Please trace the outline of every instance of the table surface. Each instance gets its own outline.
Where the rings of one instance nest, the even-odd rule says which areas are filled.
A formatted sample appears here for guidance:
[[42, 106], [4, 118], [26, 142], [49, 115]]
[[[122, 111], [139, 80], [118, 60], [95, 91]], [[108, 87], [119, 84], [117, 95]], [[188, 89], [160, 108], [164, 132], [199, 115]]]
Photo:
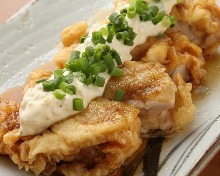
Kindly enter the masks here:
[[[14, 14], [25, 4], [30, 0], [0, 0], [0, 24], [4, 23], [4, 22]], [[219, 176], [220, 174], [220, 150], [215, 156], [209, 163], [199, 176]]]

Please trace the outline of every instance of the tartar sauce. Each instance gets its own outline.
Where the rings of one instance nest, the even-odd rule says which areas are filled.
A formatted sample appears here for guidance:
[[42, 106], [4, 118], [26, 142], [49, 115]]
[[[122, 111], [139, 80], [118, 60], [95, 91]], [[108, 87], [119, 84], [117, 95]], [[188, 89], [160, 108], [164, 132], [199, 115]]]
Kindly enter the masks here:
[[[105, 78], [105, 83], [104, 87], [99, 87], [92, 85], [88, 86], [81, 82], [77, 79], [74, 79], [72, 83], [77, 89], [76, 95], [69, 95], [68, 93], [64, 99], [60, 100], [55, 97], [52, 92], [44, 92], [42, 84], [37, 84], [35, 87], [28, 89], [24, 96], [19, 110], [20, 118], [20, 135], [24, 136], [40, 134], [41, 133], [53, 124], [75, 114], [79, 113], [78, 111], [74, 111], [72, 107], [72, 102], [73, 98], [79, 98], [83, 99], [84, 107], [87, 107], [92, 100], [97, 97], [102, 96], [104, 90], [107, 83], [110, 78], [110, 75], [106, 73], [100, 73], [99, 75]], [[128, 24], [134, 31], [137, 35], [134, 41], [134, 46], [129, 46], [125, 45], [114, 37], [112, 43], [108, 43], [109, 46], [117, 51], [121, 58], [122, 62], [129, 61], [132, 59], [131, 52], [136, 46], [144, 43], [148, 36], [155, 36], [166, 31], [167, 27], [164, 27], [161, 22], [155, 25], [150, 21], [146, 22], [141, 22], [139, 16], [137, 15], [132, 19], [126, 18]], [[177, 0], [162, 0], [157, 3], [152, 0], [148, 0], [148, 5], [155, 5], [159, 7], [161, 11], [165, 11], [166, 15], [170, 13], [172, 8], [177, 2]], [[83, 44], [81, 44], [74, 50], [84, 51], [87, 46], [94, 46], [93, 42], [91, 41], [91, 37], [88, 37]], [[89, 36], [92, 36], [92, 32], [106, 26], [100, 23], [96, 23], [90, 28], [89, 32]], [[119, 2], [114, 11], [120, 13], [120, 10], [128, 7], [130, 5], [124, 2]]]

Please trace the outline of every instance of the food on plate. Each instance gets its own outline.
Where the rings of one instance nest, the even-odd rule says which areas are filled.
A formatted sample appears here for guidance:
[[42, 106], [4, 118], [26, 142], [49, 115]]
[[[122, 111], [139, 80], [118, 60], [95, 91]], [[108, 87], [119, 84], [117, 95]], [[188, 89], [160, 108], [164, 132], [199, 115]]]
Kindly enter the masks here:
[[[42, 174], [47, 175], [51, 175], [54, 171], [62, 173], [65, 175], [107, 175], [109, 174], [122, 165], [126, 158], [130, 157], [139, 147], [141, 143], [141, 139], [139, 135], [140, 131], [140, 121], [138, 117], [139, 110], [124, 103], [110, 101], [106, 99], [98, 98], [93, 100], [85, 110], [77, 115], [66, 119], [53, 125], [50, 129], [46, 130], [43, 135], [23, 137], [18, 135], [19, 125], [18, 115], [13, 115], [15, 106], [19, 106], [12, 104], [5, 104], [1, 106], [12, 114], [5, 114], [5, 118], [3, 121], [3, 129], [0, 128], [2, 134], [6, 133], [1, 140], [3, 141], [3, 149], [2, 154], [7, 153], [16, 164], [18, 164], [19, 168], [25, 168], [26, 171], [31, 170], [37, 175]], [[15, 122], [12, 126], [8, 121], [11, 120], [12, 116]]]
[[150, 1], [140, 0], [116, 0], [113, 12], [104, 20], [89, 26], [86, 22], [82, 21], [65, 28], [61, 36], [63, 47], [53, 58], [58, 68], [52, 71], [48, 70], [35, 70], [30, 74], [23, 91], [23, 100], [21, 104], [8, 100], [0, 99], [0, 154], [9, 155], [13, 162], [27, 171], [32, 171], [37, 175], [50, 175], [54, 174], [67, 176], [80, 175], [109, 175], [118, 169], [137, 152], [139, 147], [143, 149], [142, 138], [148, 137], [167, 136], [184, 130], [193, 119], [197, 107], [193, 104], [191, 90], [201, 85], [206, 75], [204, 67], [207, 56], [213, 55], [219, 43], [218, 35], [219, 27], [219, 7], [215, 5], [215, 1], [187, 0], [183, 1], [171, 0]]

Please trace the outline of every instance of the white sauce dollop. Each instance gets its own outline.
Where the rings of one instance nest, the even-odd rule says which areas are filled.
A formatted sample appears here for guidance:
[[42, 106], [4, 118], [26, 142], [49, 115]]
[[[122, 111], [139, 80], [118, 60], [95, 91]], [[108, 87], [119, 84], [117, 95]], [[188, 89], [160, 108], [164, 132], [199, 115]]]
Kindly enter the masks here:
[[[76, 79], [71, 83], [77, 87], [77, 93], [74, 95], [69, 95], [68, 93], [64, 99], [60, 100], [55, 97], [52, 92], [44, 92], [43, 89], [42, 84], [37, 84], [35, 87], [28, 89], [24, 96], [19, 110], [20, 118], [20, 135], [24, 136], [40, 134], [41, 133], [53, 124], [75, 114], [79, 113], [78, 111], [74, 111], [72, 106], [72, 102], [73, 98], [79, 98], [83, 99], [84, 107], [87, 107], [92, 100], [97, 97], [102, 96], [104, 90], [107, 83], [110, 78], [110, 75], [106, 73], [100, 73], [99, 75], [105, 78], [105, 87], [98, 87], [91, 85], [87, 86]], [[111, 43], [107, 43], [110, 47], [116, 50], [121, 56], [122, 62], [129, 61], [133, 58], [130, 53], [137, 45], [143, 44], [148, 36], [155, 36], [166, 31], [167, 28], [160, 23], [154, 25], [151, 21], [145, 22], [141, 22], [138, 15], [132, 19], [126, 18], [130, 27], [132, 28], [137, 35], [134, 41], [134, 46], [126, 46], [120, 41], [118, 41], [115, 37]], [[151, 0], [147, 2], [151, 5], [157, 5], [160, 9], [160, 11], [165, 11], [168, 15], [172, 8], [177, 2], [177, 0], [161, 0], [158, 4]], [[89, 37], [88, 37], [83, 44], [79, 45], [75, 50], [83, 51], [88, 46], [95, 46], [91, 41], [91, 37]], [[94, 30], [98, 30], [104, 26], [107, 26], [102, 24], [97, 23], [91, 28], [89, 32], [89, 36], [90, 36]], [[121, 9], [127, 8], [130, 4], [118, 3], [115, 11], [119, 13]]]

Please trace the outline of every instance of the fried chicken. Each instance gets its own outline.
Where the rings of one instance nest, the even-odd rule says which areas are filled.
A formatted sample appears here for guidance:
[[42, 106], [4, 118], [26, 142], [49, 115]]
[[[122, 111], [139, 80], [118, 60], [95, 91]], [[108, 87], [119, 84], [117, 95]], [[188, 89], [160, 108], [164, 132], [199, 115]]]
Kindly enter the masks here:
[[158, 62], [162, 64], [166, 67], [166, 71], [168, 72], [171, 77], [173, 77], [177, 74], [181, 74], [185, 81], [186, 82], [191, 82], [194, 87], [200, 85], [206, 74], [204, 67], [205, 61], [202, 54], [202, 50], [196, 45], [190, 42], [188, 38], [180, 33], [169, 33], [168, 36], [160, 38], [151, 37], [147, 39], [148, 44], [148, 48], [146, 48], [146, 56], [142, 57], [142, 62]]
[[177, 25], [170, 31], [179, 31], [183, 34], [187, 36], [190, 40], [191, 41], [196, 44], [203, 49], [203, 55], [206, 57], [211, 57], [214, 53], [215, 55], [216, 50], [219, 45], [220, 41], [220, 9], [216, 3], [216, 0], [184, 0], [183, 2], [173, 8], [172, 13], [177, 19]]
[[[50, 175], [55, 172], [68, 176], [91, 175], [108, 175], [122, 165], [128, 157], [129, 157], [137, 150], [141, 143], [141, 140], [139, 136], [140, 130], [140, 121], [137, 115], [140, 111], [131, 106], [124, 103], [111, 101], [99, 98], [92, 101], [87, 108], [87, 109], [77, 115], [66, 119], [53, 125], [50, 129], [46, 130], [42, 135], [23, 137], [19, 136], [18, 131], [19, 125], [16, 125], [12, 130], [7, 122], [10, 118], [10, 115], [6, 115], [2, 122], [6, 124], [5, 128], [9, 130], [3, 133], [1, 144], [3, 143], [4, 153], [9, 155], [14, 162], [21, 168], [25, 168], [26, 171], [31, 170], [37, 175], [41, 174], [46, 175]], [[13, 110], [13, 106], [8, 108]]]
[[[174, 83], [166, 72], [164, 66], [156, 62], [141, 63], [141, 62], [130, 61], [125, 63], [122, 68], [124, 71], [124, 76], [120, 78], [111, 78], [106, 87], [103, 97], [110, 99], [113, 99], [117, 90], [121, 89], [125, 91], [125, 94], [122, 100], [123, 101], [134, 106], [140, 110], [139, 116], [141, 120], [142, 128], [142, 136], [147, 134], [151, 136], [162, 135], [167, 135], [173, 133], [173, 131], [179, 131], [187, 126], [188, 123], [182, 123], [182, 116], [178, 117], [177, 111], [182, 108], [192, 107], [189, 112], [185, 111], [185, 116], [186, 120], [189, 117], [188, 121], [191, 121], [195, 112], [194, 105], [193, 106], [190, 90], [191, 92], [191, 85], [189, 82], [187, 85], [179, 74], [177, 79], [182, 81], [175, 81], [176, 85]], [[183, 97], [187, 95], [188, 102], [184, 104], [185, 103], [177, 103], [182, 101]], [[179, 94], [183, 95], [182, 98]]]

